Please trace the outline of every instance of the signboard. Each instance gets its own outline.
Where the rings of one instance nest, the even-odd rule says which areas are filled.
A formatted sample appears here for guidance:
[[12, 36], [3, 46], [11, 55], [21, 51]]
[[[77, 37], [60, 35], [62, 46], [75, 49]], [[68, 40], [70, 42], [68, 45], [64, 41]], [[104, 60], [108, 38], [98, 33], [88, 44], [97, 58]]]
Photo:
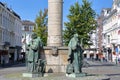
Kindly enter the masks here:
[[115, 48], [116, 55], [117, 54], [119, 53], [119, 48]]

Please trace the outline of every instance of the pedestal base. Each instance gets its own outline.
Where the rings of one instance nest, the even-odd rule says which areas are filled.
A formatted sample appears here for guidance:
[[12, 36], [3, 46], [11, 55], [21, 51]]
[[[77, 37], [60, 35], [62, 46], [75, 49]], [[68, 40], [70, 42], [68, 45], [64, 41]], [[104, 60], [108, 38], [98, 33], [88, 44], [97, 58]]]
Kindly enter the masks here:
[[38, 77], [43, 77], [43, 75], [38, 73], [23, 73], [22, 76], [25, 77], [29, 77], [33, 78]]
[[67, 77], [75, 77], [73, 78], [78, 77], [83, 77], [87, 76], [87, 73], [79, 73], [75, 74], [77, 73], [74, 73], [70, 74], [66, 74]]

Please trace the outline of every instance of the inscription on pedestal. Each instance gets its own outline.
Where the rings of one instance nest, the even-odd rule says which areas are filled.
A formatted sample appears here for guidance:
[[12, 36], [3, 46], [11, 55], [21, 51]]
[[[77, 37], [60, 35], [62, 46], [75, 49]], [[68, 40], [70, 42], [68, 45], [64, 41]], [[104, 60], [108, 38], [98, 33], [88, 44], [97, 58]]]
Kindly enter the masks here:
[[61, 36], [49, 36], [48, 39], [48, 46], [53, 46], [60, 45], [61, 47], [62, 43]]

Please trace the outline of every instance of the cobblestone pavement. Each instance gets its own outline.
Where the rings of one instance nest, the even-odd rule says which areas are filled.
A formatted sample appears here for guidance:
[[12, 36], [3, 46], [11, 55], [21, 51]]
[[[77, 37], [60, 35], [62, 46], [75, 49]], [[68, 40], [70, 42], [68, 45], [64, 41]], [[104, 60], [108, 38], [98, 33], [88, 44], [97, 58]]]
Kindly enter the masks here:
[[[21, 73], [25, 72], [25, 68], [24, 64], [18, 64], [20, 65], [16, 65], [6, 68], [0, 68], [0, 80], [99, 80], [99, 76], [95, 77], [90, 78], [92, 79], [87, 79], [90, 77], [79, 79], [81, 78], [75, 78], [77, 79], [71, 78], [67, 78], [64, 73], [59, 74], [53, 73], [52, 76], [43, 78], [35, 78], [37, 79], [31, 78], [22, 78], [22, 79], [20, 78], [21, 74]], [[106, 62], [101, 62], [103, 63], [99, 62], [94, 62], [90, 61], [89, 64], [90, 62], [90, 67], [86, 68], [83, 68], [83, 72], [94, 75], [98, 74], [101, 75], [105, 75], [111, 78], [109, 79], [111, 80], [120, 80], [120, 68], [119, 64], [117, 67], [115, 64]]]
[[[20, 72], [19, 73], [26, 71], [25, 70], [25, 64], [16, 64], [18, 65], [14, 65], [9, 67], [1, 68], [0, 66], [0, 80], [15, 80], [13, 79], [9, 79], [5, 78], [5, 76], [11, 74]], [[17, 78], [16, 80], [18, 80]]]
[[102, 74], [106, 75], [110, 77], [110, 80], [120, 80], [120, 65], [119, 64], [117, 65], [113, 63], [104, 62], [100, 63], [102, 62], [94, 62], [93, 64], [95, 65], [91, 65], [91, 67], [85, 69], [84, 67], [83, 71], [91, 74]]

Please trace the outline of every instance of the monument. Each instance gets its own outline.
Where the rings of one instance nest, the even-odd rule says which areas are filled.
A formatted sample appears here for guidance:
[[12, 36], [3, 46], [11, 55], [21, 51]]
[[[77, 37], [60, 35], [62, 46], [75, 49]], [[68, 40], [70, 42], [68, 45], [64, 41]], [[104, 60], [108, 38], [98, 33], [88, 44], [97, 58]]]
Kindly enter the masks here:
[[66, 76], [75, 77], [79, 77], [87, 75], [84, 73], [82, 73], [82, 69], [83, 59], [83, 53], [84, 51], [80, 45], [79, 41], [80, 42], [78, 39], [78, 34], [74, 34], [73, 38], [71, 39], [68, 45], [69, 49], [68, 58], [68, 64], [66, 70], [66, 74], [67, 72]]
[[63, 22], [62, 24], [63, 10], [63, 0], [48, 0], [48, 35], [47, 46], [62, 46], [62, 26]]
[[26, 61], [27, 73], [23, 73], [23, 76], [26, 77], [36, 77], [43, 76], [45, 69], [45, 65], [46, 61], [41, 59], [40, 56], [41, 50], [43, 47], [42, 42], [40, 38], [41, 37], [37, 37], [37, 34], [33, 33], [31, 37], [33, 39], [28, 43], [30, 44], [26, 45], [26, 52], [27, 50], [26, 54], [27, 58]]

